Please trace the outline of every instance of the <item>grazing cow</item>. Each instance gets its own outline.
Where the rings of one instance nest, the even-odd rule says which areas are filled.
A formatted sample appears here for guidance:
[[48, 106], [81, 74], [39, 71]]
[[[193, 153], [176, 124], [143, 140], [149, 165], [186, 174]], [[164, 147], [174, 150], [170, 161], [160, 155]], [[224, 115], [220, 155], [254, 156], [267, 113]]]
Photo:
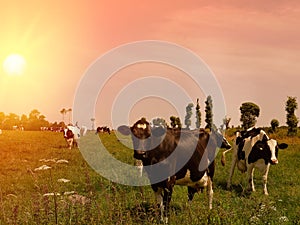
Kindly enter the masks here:
[[[174, 129], [158, 127], [151, 128], [149, 123], [143, 118], [135, 123], [132, 127], [124, 126], [119, 126], [118, 131], [124, 135], [131, 135], [134, 151], [134, 158], [142, 161], [144, 167], [150, 181], [153, 190], [159, 203], [161, 211], [161, 220], [168, 223], [168, 213], [174, 184], [188, 186], [188, 200], [192, 201], [194, 194], [206, 186], [209, 200], [209, 208], [212, 209], [212, 201], [213, 193], [212, 184], [215, 167], [214, 159], [217, 146], [227, 148], [231, 147], [224, 137], [216, 132], [209, 133], [203, 129], [195, 131], [182, 131], [178, 129]], [[164, 175], [161, 180], [157, 181], [156, 177]], [[153, 168], [158, 165], [159, 170]]]
[[106, 126], [102, 127], [97, 127], [96, 131], [96, 135], [97, 134], [101, 132], [105, 133], [105, 132], [109, 134], [111, 134], [110, 128]]
[[272, 165], [278, 164], [278, 150], [287, 148], [289, 146], [284, 143], [278, 144], [276, 140], [269, 138], [265, 132], [261, 129], [257, 128], [253, 128], [247, 132], [243, 137], [241, 133], [237, 132], [235, 142], [233, 148], [229, 150], [223, 152], [222, 157], [222, 164], [225, 165], [225, 154], [229, 151], [233, 149], [232, 158], [232, 162], [229, 177], [227, 181], [227, 188], [230, 189], [233, 175], [236, 164], [238, 168], [242, 173], [247, 171], [248, 181], [248, 191], [255, 191], [254, 183], [253, 179], [254, 169], [256, 168], [262, 173], [263, 183], [263, 193], [268, 196], [267, 186], [267, 182], [268, 172], [271, 164]]

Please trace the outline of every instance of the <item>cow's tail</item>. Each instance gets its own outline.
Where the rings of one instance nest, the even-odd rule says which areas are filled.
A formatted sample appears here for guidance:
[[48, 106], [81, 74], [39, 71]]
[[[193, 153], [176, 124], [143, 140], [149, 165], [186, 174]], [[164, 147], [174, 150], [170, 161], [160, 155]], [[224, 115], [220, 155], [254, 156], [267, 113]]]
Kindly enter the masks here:
[[225, 166], [226, 162], [225, 154], [233, 149], [231, 148], [227, 150], [222, 153], [221, 162], [222, 166]]

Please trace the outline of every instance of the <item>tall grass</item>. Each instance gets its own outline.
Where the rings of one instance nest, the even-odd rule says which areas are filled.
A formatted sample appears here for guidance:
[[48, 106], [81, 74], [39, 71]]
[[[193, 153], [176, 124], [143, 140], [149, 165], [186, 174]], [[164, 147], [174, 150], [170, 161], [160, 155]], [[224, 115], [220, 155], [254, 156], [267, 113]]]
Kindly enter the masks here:
[[[78, 149], [68, 150], [61, 133], [20, 131], [4, 131], [0, 138], [0, 224], [159, 224], [159, 214], [152, 191], [150, 187], [133, 187], [116, 184], [104, 178], [92, 170], [84, 160]], [[246, 182], [242, 175], [236, 171], [233, 180], [233, 189], [229, 192], [225, 187], [230, 165], [227, 163], [225, 167], [221, 167], [219, 153], [214, 181], [214, 194], [213, 209], [209, 211], [206, 193], [196, 195], [192, 205], [187, 204], [187, 189], [183, 187], [175, 187], [171, 205], [170, 224], [300, 224], [299, 192], [300, 188], [298, 163], [300, 159], [300, 143], [295, 139], [283, 139], [291, 144], [289, 148], [279, 153], [279, 164], [271, 167], [268, 181], [269, 197], [263, 196], [261, 177], [259, 173], [255, 174], [256, 193], [247, 194], [243, 192]], [[126, 163], [133, 163], [132, 152], [123, 146], [116, 139], [114, 135], [102, 134], [100, 136], [104, 144], [114, 157]], [[43, 165], [47, 165], [52, 169], [36, 171], [35, 169]], [[63, 178], [71, 181], [64, 183], [57, 181]], [[56, 163], [61, 159], [66, 160], [61, 163]]]

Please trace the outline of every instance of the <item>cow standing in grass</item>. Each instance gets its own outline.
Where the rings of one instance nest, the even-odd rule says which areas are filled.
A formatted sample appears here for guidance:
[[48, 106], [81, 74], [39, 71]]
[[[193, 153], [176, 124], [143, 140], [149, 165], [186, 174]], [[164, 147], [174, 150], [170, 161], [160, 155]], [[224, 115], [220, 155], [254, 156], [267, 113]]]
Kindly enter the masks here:
[[[236, 137], [233, 148], [232, 161], [229, 177], [227, 181], [227, 188], [230, 189], [235, 166], [243, 173], [247, 172], [248, 182], [248, 191], [255, 191], [254, 182], [253, 180], [254, 170], [256, 168], [262, 173], [263, 185], [263, 194], [268, 195], [267, 185], [267, 181], [270, 165], [274, 165], [278, 164], [278, 150], [287, 148], [289, 146], [284, 143], [278, 144], [276, 140], [270, 139], [267, 135], [262, 129], [258, 128], [253, 128], [248, 131], [247, 135], [243, 135], [239, 132], [237, 132]], [[232, 149], [224, 151], [222, 155], [222, 164], [225, 165], [225, 154]]]
[[[67, 143], [69, 149], [72, 149], [72, 147], [78, 147], [78, 139], [80, 138], [81, 134], [81, 129], [79, 127], [75, 126], [68, 125], [64, 130], [64, 137]], [[86, 132], [86, 128], [84, 128], [84, 130], [82, 129], [83, 134], [87, 133]]]
[[[215, 167], [214, 158], [216, 154], [216, 147], [222, 147], [229, 148], [231, 147], [221, 134], [214, 132], [209, 133], [204, 130], [190, 131], [183, 131], [176, 129], [165, 129], [161, 127], [151, 128], [148, 122], [143, 118], [135, 123], [132, 127], [124, 126], [119, 126], [118, 131], [124, 135], [131, 135], [134, 151], [134, 158], [142, 161], [154, 192], [158, 201], [161, 211], [161, 220], [168, 223], [168, 213], [174, 184], [188, 186], [188, 198], [191, 202], [195, 193], [206, 187], [209, 200], [208, 204], [210, 209], [212, 208], [213, 189], [212, 185]], [[159, 181], [155, 180], [158, 175], [166, 177]], [[180, 161], [188, 156], [191, 156], [181, 165]], [[160, 166], [158, 171], [153, 171], [156, 165]]]

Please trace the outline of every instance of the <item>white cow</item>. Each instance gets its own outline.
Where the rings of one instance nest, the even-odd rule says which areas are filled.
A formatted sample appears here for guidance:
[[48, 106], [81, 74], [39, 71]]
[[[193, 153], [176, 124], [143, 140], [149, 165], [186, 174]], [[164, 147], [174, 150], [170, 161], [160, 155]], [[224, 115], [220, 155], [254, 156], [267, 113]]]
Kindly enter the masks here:
[[238, 169], [243, 173], [247, 171], [248, 181], [248, 190], [255, 191], [253, 179], [254, 169], [256, 168], [262, 173], [263, 183], [263, 193], [268, 196], [267, 185], [267, 179], [270, 165], [278, 164], [278, 149], [284, 149], [288, 147], [286, 143], [278, 144], [276, 140], [269, 138], [265, 132], [261, 129], [257, 128], [253, 128], [252, 133], [247, 137], [242, 137], [240, 133], [237, 133], [235, 142], [233, 148], [229, 150], [223, 152], [222, 157], [222, 164], [225, 165], [225, 155], [228, 151], [233, 150], [232, 157], [232, 162], [229, 177], [227, 181], [227, 188], [230, 189], [235, 166], [237, 165]]

